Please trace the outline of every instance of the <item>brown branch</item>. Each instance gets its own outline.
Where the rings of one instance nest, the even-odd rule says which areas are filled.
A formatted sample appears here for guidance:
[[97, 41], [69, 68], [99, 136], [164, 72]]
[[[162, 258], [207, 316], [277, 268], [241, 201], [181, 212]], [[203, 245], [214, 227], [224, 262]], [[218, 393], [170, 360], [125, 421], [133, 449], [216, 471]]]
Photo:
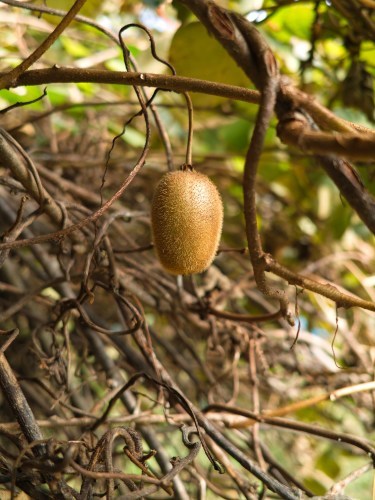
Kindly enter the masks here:
[[374, 468], [374, 463], [370, 462], [353, 471], [344, 478], [337, 483], [332, 486], [329, 491], [329, 495], [338, 495], [343, 492], [346, 487], [352, 482], [356, 480], [366, 473]]
[[[365, 159], [374, 159], [375, 134], [367, 129], [363, 130], [357, 129], [357, 135], [349, 134], [331, 135], [321, 133], [311, 117], [303, 113], [297, 108], [292, 96], [284, 97], [286, 99], [279, 99], [276, 110], [280, 121], [278, 125], [278, 133], [283, 141], [303, 149], [310, 148], [320, 150], [324, 149], [325, 154], [318, 154], [315, 150], [315, 157], [327, 174], [333, 181], [342, 195], [368, 228], [375, 234], [375, 198], [366, 188], [361, 181], [357, 172], [347, 161], [333, 154], [339, 151], [342, 156], [353, 156]], [[328, 148], [329, 143], [333, 151]], [[350, 154], [347, 153], [350, 147]]]
[[327, 174], [333, 181], [338, 188], [341, 194], [363, 222], [374, 235], [375, 233], [375, 198], [365, 187], [362, 183], [355, 169], [346, 161], [330, 156], [318, 156], [317, 159]]
[[355, 30], [365, 33], [367, 38], [370, 40], [375, 40], [375, 23], [372, 21], [371, 16], [366, 15], [365, 8], [364, 10], [363, 6], [352, 0], [332, 0], [332, 4], [343, 16], [347, 18], [348, 23], [352, 26], [354, 26]]
[[353, 156], [364, 159], [375, 159], [375, 135], [370, 133], [330, 135], [312, 130], [312, 125], [302, 113], [297, 111], [284, 115], [278, 126], [278, 133], [282, 141], [293, 145], [297, 145], [302, 149], [316, 148], [315, 153], [325, 150], [326, 155], [316, 156], [322, 167], [335, 183], [344, 197], [369, 229], [375, 234], [375, 199], [363, 184], [354, 168], [345, 160], [332, 156], [330, 152], [339, 151], [342, 156]]
[[206, 416], [199, 412], [197, 415], [200, 425], [204, 428], [206, 432], [213, 440], [213, 441], [247, 470], [260, 480], [272, 491], [278, 494], [283, 498], [290, 500], [296, 500], [300, 498], [299, 492], [281, 483], [266, 473], [256, 464], [249, 459], [245, 453], [231, 443], [218, 428], [214, 426]]
[[280, 96], [282, 96], [289, 101], [293, 101], [296, 107], [304, 109], [323, 130], [331, 130], [339, 132], [349, 132], [358, 131], [364, 133], [375, 134], [375, 131], [366, 127], [343, 119], [337, 116], [328, 109], [323, 106], [313, 95], [307, 94], [296, 87], [291, 83], [287, 81], [283, 78], [280, 90]]
[[[150, 73], [109, 71], [104, 70], [57, 67], [46, 69], [28, 70], [12, 83], [12, 87], [40, 85], [52, 83], [77, 83], [84, 82], [108, 84], [133, 85], [144, 87], [159, 88], [163, 90], [179, 93], [188, 92], [196, 92], [256, 104], [260, 104], [260, 92], [242, 87], [175, 75], [163, 75]], [[314, 119], [317, 124], [325, 129], [351, 133], [356, 131], [366, 134], [363, 141], [367, 145], [371, 138], [375, 141], [375, 132], [367, 128], [339, 118], [323, 106], [313, 97], [288, 84], [283, 85], [280, 92], [289, 100], [293, 100], [297, 106], [304, 108]], [[298, 148], [297, 140], [293, 145]], [[0, 76], [6, 74], [0, 72]]]
[[362, 134], [357, 131], [338, 133], [327, 133], [319, 131], [312, 131], [306, 119], [300, 115], [281, 121], [278, 126], [278, 136], [284, 144], [295, 146], [308, 154], [322, 155], [330, 155], [334, 154], [338, 156], [358, 160], [374, 161], [375, 157], [375, 138], [374, 134]]
[[240, 34], [238, 28], [230, 19], [229, 12], [222, 8], [217, 7], [213, 1], [209, 0], [204, 1], [200, 0], [180, 0], [180, 3], [184, 4], [188, 9], [192, 11], [215, 38], [217, 38], [222, 45], [257, 87], [262, 87], [261, 82], [261, 78], [258, 73], [257, 68], [257, 55], [250, 52], [247, 42]]
[[210, 306], [208, 306], [207, 310], [208, 314], [215, 316], [219, 318], [227, 319], [232, 321], [250, 323], [255, 323], [274, 320], [282, 317], [282, 312], [281, 310], [271, 313], [260, 315], [252, 315], [242, 314], [221, 310], [216, 309]]
[[336, 303], [338, 307], [348, 308], [353, 307], [360, 307], [371, 311], [375, 311], [375, 303], [358, 298], [358, 297], [340, 292], [335, 286], [325, 283], [320, 283], [312, 279], [295, 273], [276, 262], [270, 255], [266, 254], [265, 256], [266, 270], [284, 279], [291, 285], [297, 285], [304, 289], [309, 290], [330, 299]]
[[42, 43], [30, 56], [14, 69], [0, 77], [0, 89], [12, 86], [12, 83], [34, 63], [39, 59], [57, 39], [74, 18], [86, 1], [87, 0], [77, 0], [61, 21], [45, 40]]
[[[343, 387], [305, 399], [298, 401], [273, 409], [265, 409], [259, 415], [259, 417], [281, 417], [319, 404], [323, 402], [334, 402], [341, 398], [364, 392], [368, 392], [375, 391], [375, 381], [372, 381]], [[132, 422], [136, 422], [139, 428], [145, 423], [164, 423], [166, 418], [162, 415], [153, 415], [147, 410], [142, 413], [116, 417], [106, 419], [104, 424], [129, 424]], [[66, 419], [55, 416], [52, 420], [37, 420], [37, 426], [51, 428], [55, 426], [58, 427], [91, 426], [96, 419], [94, 415], [88, 416]], [[19, 430], [18, 424], [13, 422], [0, 424], [0, 432], [15, 432]], [[90, 338], [95, 348], [98, 343], [103, 350], [100, 356], [106, 358], [106, 362], [111, 364], [107, 357], [104, 344], [100, 341], [98, 342], [98, 337], [90, 333]], [[187, 415], [180, 414], [174, 415], [173, 419], [176, 424], [188, 421], [190, 417]], [[220, 421], [220, 414], [210, 414], [210, 420]], [[242, 424], [238, 421], [235, 427], [240, 428]], [[113, 364], [111, 368], [115, 376], [115, 365]], [[118, 385], [122, 384], [125, 382], [121, 379]], [[248, 426], [245, 421], [244, 426]]]
[[[17, 420], [24, 435], [29, 443], [43, 440], [43, 436], [36, 421], [33, 413], [17, 380], [3, 352], [0, 350], [0, 385], [5, 396], [11, 408], [13, 413]], [[44, 453], [45, 447], [41, 444], [37, 444], [35, 448], [36, 453], [40, 455]]]
[[350, 444], [361, 449], [367, 453], [374, 462], [375, 458], [375, 448], [366, 440], [349, 434], [336, 432], [329, 429], [326, 429], [316, 426], [278, 417], [269, 417], [255, 413], [245, 409], [233, 406], [222, 404], [211, 404], [206, 407], [204, 411], [206, 412], [213, 411], [226, 411], [231, 414], [240, 415], [249, 419], [249, 425], [254, 425], [251, 421], [289, 429], [314, 435], [335, 441]]
[[[246, 156], [244, 168], [243, 181], [244, 211], [246, 226], [246, 234], [251, 262], [253, 267], [255, 280], [260, 291], [267, 297], [277, 299], [280, 305], [280, 310], [292, 326], [294, 324], [288, 310], [288, 300], [284, 292], [270, 285], [267, 281], [265, 273], [264, 256], [257, 220], [256, 187], [257, 170], [263, 149], [266, 133], [272, 117], [276, 99], [276, 94], [279, 84], [279, 73], [276, 61], [266, 42], [262, 41], [258, 32], [253, 30], [250, 24], [236, 18], [237, 23], [241, 23], [241, 33], [249, 45], [251, 52], [258, 54], [258, 72], [263, 75], [258, 77], [263, 84], [260, 106], [258, 113], [254, 130]], [[259, 64], [259, 59], [262, 54], [262, 64]]]
[[172, 91], [179, 93], [187, 92], [198, 92], [257, 104], [260, 100], [260, 94], [258, 91], [237, 86], [178, 76], [135, 72], [126, 72], [76, 68], [58, 67], [36, 70], [29, 70], [13, 81], [11, 87], [38, 85], [52, 83], [74, 83], [87, 82], [108, 84], [131, 85], [136, 85], [142, 87], [149, 87], [160, 88], [161, 90]]
[[368, 382], [340, 388], [327, 393], [314, 396], [304, 400], [299, 401], [271, 410], [265, 410], [260, 414], [270, 417], [278, 417], [286, 415], [290, 413], [296, 412], [302, 409], [311, 407], [325, 401], [329, 401], [333, 402], [340, 398], [361, 392], [370, 391], [375, 391], [375, 381]]
[[162, 482], [162, 480], [157, 478], [144, 475], [136, 474], [128, 474], [117, 471], [112, 472], [92, 470], [85, 468], [81, 466], [72, 459], [69, 464], [72, 468], [84, 476], [94, 479], [115, 479], [139, 481], [160, 485]]
[[9, 168], [13, 175], [24, 187], [27, 192], [44, 210], [59, 227], [64, 221], [64, 215], [61, 208], [42, 186], [36, 168], [31, 161], [27, 154], [17, 142], [7, 133], [0, 128], [0, 163], [5, 167]]

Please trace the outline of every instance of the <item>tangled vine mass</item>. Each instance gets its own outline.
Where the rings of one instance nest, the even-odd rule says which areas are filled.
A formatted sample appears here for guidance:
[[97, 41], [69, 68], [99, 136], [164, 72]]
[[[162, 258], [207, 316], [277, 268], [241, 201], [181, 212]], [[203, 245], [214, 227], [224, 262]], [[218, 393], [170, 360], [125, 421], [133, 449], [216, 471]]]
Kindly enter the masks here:
[[[33, 2], [0, 0], [0, 235], [0, 498], [66, 499], [117, 498], [232, 499], [371, 498], [374, 493], [375, 337], [374, 249], [375, 219], [374, 172], [375, 145], [374, 116], [375, 4], [372, 0], [222, 2], [210, 0]], [[155, 251], [151, 227], [151, 202], [160, 176], [181, 167], [206, 174], [218, 187], [224, 206], [223, 234], [214, 261], [203, 274], [171, 276], [161, 265]]]

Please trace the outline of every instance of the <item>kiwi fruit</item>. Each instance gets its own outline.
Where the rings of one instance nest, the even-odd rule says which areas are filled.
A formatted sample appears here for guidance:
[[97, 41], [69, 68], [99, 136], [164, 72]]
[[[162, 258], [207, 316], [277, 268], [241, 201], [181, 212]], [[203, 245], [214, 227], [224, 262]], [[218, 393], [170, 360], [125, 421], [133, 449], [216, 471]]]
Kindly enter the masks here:
[[156, 188], [152, 202], [151, 219], [154, 245], [159, 259], [163, 267], [170, 273], [176, 275], [185, 275], [203, 272], [207, 269], [214, 259], [218, 246], [221, 234], [223, 221], [223, 206], [221, 197], [215, 185], [206, 175], [197, 172], [189, 166], [181, 170], [167, 173], [161, 179]]

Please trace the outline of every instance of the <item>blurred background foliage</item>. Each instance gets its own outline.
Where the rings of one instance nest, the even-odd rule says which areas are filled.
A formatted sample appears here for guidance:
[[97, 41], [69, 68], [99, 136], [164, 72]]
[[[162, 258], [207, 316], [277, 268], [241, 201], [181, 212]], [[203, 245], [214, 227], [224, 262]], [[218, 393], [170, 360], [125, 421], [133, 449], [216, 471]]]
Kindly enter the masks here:
[[[374, 239], [313, 158], [281, 145], [272, 122], [259, 169], [258, 188], [259, 223], [265, 249], [291, 269], [333, 283], [366, 299], [375, 300]], [[283, 74], [342, 118], [370, 127], [374, 126], [375, 31], [344, 6], [351, 2], [320, 1], [224, 0], [217, 3], [241, 13], [259, 26], [275, 53]], [[338, 330], [334, 348], [339, 369], [333, 360], [331, 344], [336, 325], [335, 305], [323, 297], [305, 292], [298, 297], [302, 335], [293, 352], [289, 350], [296, 331], [278, 322], [263, 325], [261, 347], [264, 366], [258, 368], [261, 409], [273, 409], [342, 387], [373, 380], [375, 355], [375, 314], [359, 310], [339, 311]], [[125, 121], [139, 109], [132, 87], [86, 83], [47, 85], [45, 98], [1, 115], [2, 126], [18, 140], [39, 165], [99, 195], [106, 156], [114, 136], [121, 133]], [[116, 34], [126, 23], [143, 22], [154, 34], [158, 54], [171, 62], [179, 75], [251, 87], [245, 76], [199, 22], [177, 1], [89, 0], [80, 13]], [[194, 161], [196, 168], [213, 177], [224, 198], [225, 220], [221, 250], [246, 247], [242, 206], [242, 169], [258, 106], [194, 93]], [[185, 345], [180, 351], [192, 365], [197, 384], [168, 354], [168, 343], [176, 347], [176, 327], [167, 314], [144, 303], [146, 315], [155, 332], [153, 339], [155, 351], [174, 378], [197, 405], [230, 400], [235, 391], [234, 404], [251, 410], [248, 388], [248, 360], [242, 350], [234, 371], [233, 343], [222, 360], [207, 348], [207, 333], [197, 333], [199, 326], [184, 325]], [[369, 459], [355, 449], [312, 436], [263, 427], [260, 436], [275, 458], [316, 495], [321, 494]], [[33, 67], [37, 69], [57, 65], [118, 71], [125, 68], [118, 44], [93, 26], [75, 21]], [[209, 271], [195, 280], [200, 294], [222, 294], [220, 305], [226, 309], [249, 314], [270, 310], [252, 283], [251, 267], [246, 255], [232, 251], [222, 251]], [[167, 168], [163, 145], [154, 129], [151, 149], [145, 166], [125, 194], [121, 203], [142, 215], [130, 223], [122, 222], [123, 235], [115, 234], [115, 249], [144, 247], [150, 243], [149, 209], [154, 185]], [[61, 18], [0, 4], [0, 71], [10, 70], [36, 48]], [[364, 393], [307, 407], [290, 416], [296, 419], [374, 440], [374, 394]], [[111, 195], [135, 161], [144, 142], [144, 123], [139, 117], [130, 124], [113, 149], [103, 195]], [[175, 169], [184, 162], [187, 132], [187, 113], [183, 97], [169, 92], [159, 92], [154, 102], [172, 143]], [[157, 73], [170, 71], [152, 57], [146, 34], [132, 27], [123, 36], [141, 72]], [[35, 99], [43, 94], [43, 85], [0, 91], [0, 108]], [[130, 274], [140, 264], [173, 285], [176, 281], [162, 272], [151, 250], [126, 260], [124, 266]], [[38, 276], [28, 271], [28, 262], [34, 255], [28, 250], [13, 253], [13, 265], [33, 289], [38, 283]], [[347, 487], [345, 493], [361, 500], [371, 499], [372, 473], [368, 472]], [[9, 318], [0, 325], [7, 329], [24, 323], [21, 352], [28, 351], [31, 322], [21, 308], [18, 319]], [[373, 165], [357, 163], [357, 169], [366, 187], [375, 194], [375, 172]], [[96, 313], [104, 315], [111, 329], [116, 327], [116, 312], [103, 297], [96, 301]], [[31, 4], [67, 10], [74, 1], [40, 0]], [[229, 479], [210, 476], [231, 499], [236, 497]], [[103, 397], [106, 387], [101, 378], [89, 384], [91, 396]], [[375, 26], [374, 5], [356, 0], [368, 20]], [[62, 196], [60, 188], [45, 174], [41, 175], [47, 187], [58, 198]], [[26, 377], [28, 367], [22, 367], [14, 347], [12, 366]], [[206, 360], [220, 386], [208, 381], [202, 363]], [[194, 340], [199, 362], [187, 353], [190, 334]], [[179, 440], [172, 440], [165, 447], [171, 456], [178, 454]], [[53, 376], [34, 363], [33, 368], [53, 386]], [[2, 292], [0, 306], [6, 310], [13, 301]], [[6, 165], [2, 165], [2, 192], [6, 191]], [[8, 282], [11, 268], [2, 271], [1, 281]], [[209, 470], [204, 455], [199, 461], [200, 468]], [[243, 444], [247, 441], [241, 430], [235, 437]], [[2, 421], [10, 418], [6, 409], [1, 408]], [[225, 323], [220, 330], [243, 327]], [[191, 481], [191, 497], [195, 499], [196, 485]], [[234, 374], [240, 387], [233, 390]], [[198, 391], [199, 382], [210, 390]], [[208, 498], [217, 498], [217, 493], [208, 492]], [[288, 287], [293, 302], [295, 290]], [[117, 360], [120, 354], [114, 350], [111, 354]], [[39, 405], [29, 394], [34, 408]], [[125, 374], [133, 370], [122, 365]], [[141, 404], [152, 406], [144, 397]], [[124, 410], [115, 406], [115, 415]], [[36, 415], [45, 418], [42, 408]], [[157, 293], [148, 286], [147, 293]], [[75, 384], [81, 383], [76, 373]]]

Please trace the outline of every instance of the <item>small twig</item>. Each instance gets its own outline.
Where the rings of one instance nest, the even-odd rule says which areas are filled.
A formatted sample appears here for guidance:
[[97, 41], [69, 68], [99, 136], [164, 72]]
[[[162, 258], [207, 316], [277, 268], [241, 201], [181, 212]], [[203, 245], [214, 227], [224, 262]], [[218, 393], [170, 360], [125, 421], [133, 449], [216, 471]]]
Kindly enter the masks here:
[[98, 209], [89, 216], [77, 223], [69, 226], [62, 230], [28, 239], [13, 241], [15, 242], [0, 244], [0, 250], [11, 248], [21, 248], [27, 246], [48, 242], [53, 240], [58, 241], [63, 239], [86, 226], [90, 223], [94, 222], [102, 216], [122, 195], [142, 167], [144, 165], [149, 147], [149, 141], [147, 141], [136, 164], [117, 190], [118, 191]]
[[41, 183], [37, 169], [31, 159], [17, 141], [4, 130], [0, 128], [0, 159], [1, 163], [9, 168], [14, 176], [24, 187], [30, 195], [51, 218], [58, 226], [62, 224], [64, 220], [64, 215], [61, 209], [55, 201], [47, 192]]
[[[27, 440], [30, 443], [43, 440], [43, 436], [36, 421], [33, 413], [17, 380], [3, 352], [0, 350], [0, 385], [7, 400], [19, 424], [21, 429]], [[35, 448], [37, 454], [42, 455], [46, 448], [42, 445], [37, 445]]]
[[212, 438], [207, 436], [206, 438], [209, 445], [222, 464], [223, 464], [229, 476], [231, 477], [247, 500], [253, 500], [254, 497], [251, 493], [254, 488], [247, 478], [241, 476], [237, 470], [236, 470], [231, 461], [220, 447], [216, 443]]
[[328, 493], [331, 495], [338, 495], [343, 492], [344, 489], [352, 482], [356, 480], [363, 475], [374, 468], [374, 464], [371, 462], [353, 471], [347, 476], [343, 479], [338, 482], [331, 487]]
[[339, 328], [339, 324], [338, 307], [336, 306], [335, 326], [335, 329], [334, 334], [332, 338], [331, 346], [333, 358], [335, 364], [337, 368], [341, 369], [345, 369], [345, 367], [338, 364], [335, 351], [335, 342], [336, 338]]
[[[201, 443], [199, 441], [191, 444], [189, 453], [187, 456], [181, 459], [177, 459], [173, 462], [173, 466], [172, 470], [163, 476], [160, 480], [163, 485], [168, 483], [195, 459], [201, 447]], [[119, 500], [128, 500], [141, 498], [146, 497], [151, 494], [158, 490], [158, 486], [149, 486], [135, 492], [130, 492], [123, 496], [119, 496]]]
[[218, 445], [230, 455], [247, 470], [261, 481], [272, 491], [278, 494], [283, 498], [287, 500], [298, 500], [300, 497], [299, 493], [295, 490], [281, 483], [265, 472], [261, 469], [243, 452], [229, 441], [203, 414], [199, 414], [198, 417], [200, 423], [207, 433], [216, 443]]
[[290, 483], [294, 484], [297, 488], [306, 493], [307, 497], [312, 497], [315, 495], [311, 491], [307, 489], [305, 485], [303, 485], [301, 481], [284, 468], [284, 466], [274, 459], [269, 450], [263, 443], [261, 446], [262, 452], [265, 459], [269, 465], [269, 470], [270, 472], [276, 469], [280, 474], [284, 478]]
[[[153, 103], [153, 97], [156, 96], [157, 90], [149, 101], [148, 99], [145, 88], [140, 87], [146, 101], [148, 101], [159, 135], [164, 146], [167, 160], [168, 170], [173, 171], [173, 154], [169, 136], [161, 119], [157, 107]], [[151, 52], [154, 59], [166, 66], [171, 70], [174, 76], [176, 73], [171, 63], [161, 57], [157, 53], [156, 46], [154, 38], [150, 30], [143, 25], [136, 23], [131, 23], [126, 27], [136, 27], [146, 32], [149, 39]], [[130, 56], [131, 63], [135, 71], [139, 71], [135, 60]]]
[[303, 292], [303, 288], [299, 293], [296, 285], [295, 290], [295, 317], [297, 320], [297, 331], [295, 335], [295, 337], [290, 348], [292, 350], [295, 346], [298, 340], [300, 331], [301, 329], [301, 322], [299, 312], [298, 295]]
[[23, 101], [17, 102], [7, 107], [0, 110], [0, 115], [4, 114], [14, 109], [32, 104], [37, 102], [41, 100], [46, 96], [47, 96], [47, 90], [48, 89], [44, 88], [42, 95], [41, 95], [34, 99], [27, 101]]
[[[248, 352], [249, 360], [249, 376], [251, 388], [252, 398], [252, 405], [254, 413], [260, 413], [259, 382], [257, 372], [256, 347], [256, 341], [253, 335], [249, 340]], [[259, 464], [264, 471], [267, 470], [267, 467], [262, 453], [260, 437], [260, 427], [257, 422], [251, 429], [252, 436], [253, 440], [253, 446], [255, 455]]]
[[285, 428], [318, 436], [323, 437], [336, 442], [341, 442], [350, 444], [363, 450], [375, 461], [375, 449], [368, 441], [349, 434], [341, 433], [296, 421], [277, 417], [270, 417], [262, 415], [237, 407], [220, 404], [213, 404], [205, 407], [205, 412], [214, 410], [225, 411], [236, 415], [240, 415], [248, 418], [251, 426], [251, 420], [264, 424]]
[[12, 343], [19, 334], [18, 328], [6, 331], [0, 330], [0, 340], [3, 340], [3, 337], [7, 338], [6, 339], [2, 344], [0, 348], [0, 354], [4, 354], [7, 349]]
[[270, 272], [284, 279], [291, 285], [297, 285], [305, 289], [321, 295], [334, 301], [338, 307], [348, 308], [355, 307], [360, 307], [371, 311], [375, 311], [375, 303], [361, 299], [358, 297], [341, 292], [337, 287], [332, 285], [329, 283], [321, 283], [315, 280], [293, 272], [276, 262], [270, 255], [266, 255], [266, 271]]
[[[252, 323], [266, 322], [278, 319], [283, 316], [283, 311], [279, 310], [275, 312], [261, 315], [252, 315], [242, 314], [221, 310], [216, 309], [210, 306], [209, 306], [202, 311], [217, 317], [237, 322]], [[193, 306], [191, 309], [194, 310]]]
[[92, 470], [83, 467], [73, 460], [71, 460], [69, 464], [72, 468], [84, 476], [86, 476], [92, 479], [118, 479], [122, 480], [143, 481], [147, 483], [156, 484], [160, 486], [161, 480], [157, 478], [138, 474], [126, 474], [115, 470], [111, 472], [106, 471]]
[[192, 155], [193, 139], [193, 125], [194, 127], [193, 118], [193, 106], [192, 101], [188, 93], [184, 92], [184, 96], [186, 101], [188, 112], [188, 135], [186, 149], [186, 165], [191, 166], [193, 165]]
[[333, 134], [328, 132], [312, 131], [306, 127], [306, 122], [299, 120], [290, 120], [288, 121], [280, 122], [278, 126], [278, 136], [284, 144], [296, 146], [303, 152], [307, 154], [324, 155], [335, 155], [349, 159], [373, 162], [375, 157], [375, 138], [373, 133], [361, 133], [355, 130]]

